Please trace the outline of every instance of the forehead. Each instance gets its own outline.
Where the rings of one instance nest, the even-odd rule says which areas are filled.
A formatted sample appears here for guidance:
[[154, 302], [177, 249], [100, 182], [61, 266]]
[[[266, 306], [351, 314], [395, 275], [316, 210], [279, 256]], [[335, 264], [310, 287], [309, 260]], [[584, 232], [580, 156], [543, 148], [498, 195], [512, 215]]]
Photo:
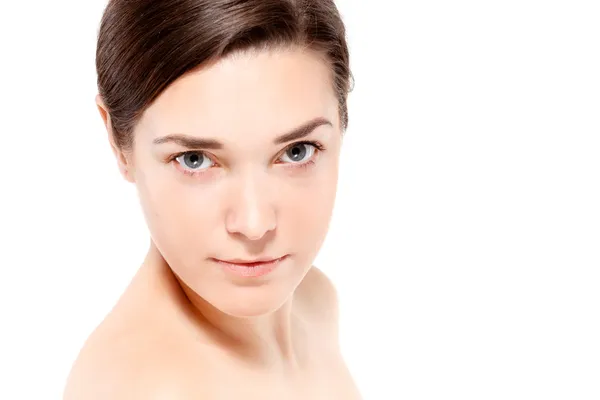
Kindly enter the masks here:
[[248, 138], [271, 138], [316, 117], [326, 117], [339, 128], [338, 104], [333, 88], [330, 66], [318, 55], [308, 50], [291, 49], [236, 53], [186, 75], [169, 86], [145, 112], [140, 122], [150, 139], [169, 133], [184, 133], [200, 136], [208, 136], [234, 142]]

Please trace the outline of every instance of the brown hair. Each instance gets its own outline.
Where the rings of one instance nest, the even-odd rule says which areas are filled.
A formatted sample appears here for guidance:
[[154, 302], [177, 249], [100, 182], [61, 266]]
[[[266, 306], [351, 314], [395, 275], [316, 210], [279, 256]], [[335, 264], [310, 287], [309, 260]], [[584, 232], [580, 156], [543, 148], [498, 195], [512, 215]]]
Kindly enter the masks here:
[[121, 149], [128, 150], [133, 146], [133, 129], [145, 109], [174, 81], [183, 75], [205, 64], [237, 51], [298, 45], [315, 51], [322, 55], [332, 68], [333, 86], [339, 102], [340, 119], [343, 131], [348, 127], [347, 99], [352, 80], [344, 25], [333, 0], [110, 0], [104, 12], [100, 26], [96, 54], [97, 81], [99, 93], [110, 115], [116, 143]]

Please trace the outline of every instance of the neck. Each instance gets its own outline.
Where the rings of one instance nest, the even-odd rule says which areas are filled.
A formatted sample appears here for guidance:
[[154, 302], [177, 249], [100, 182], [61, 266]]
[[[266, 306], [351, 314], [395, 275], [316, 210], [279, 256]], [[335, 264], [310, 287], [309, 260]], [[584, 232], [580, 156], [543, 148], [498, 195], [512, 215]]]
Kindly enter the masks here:
[[298, 365], [298, 344], [294, 337], [299, 332], [298, 321], [292, 310], [293, 296], [288, 299], [282, 306], [269, 314], [250, 317], [237, 317], [229, 315], [219, 310], [196, 293], [175, 275], [158, 250], [152, 242], [145, 264], [155, 269], [165, 278], [171, 298], [176, 299], [178, 307], [187, 314], [195, 329], [199, 330], [200, 336], [209, 340], [211, 344], [215, 344], [222, 350], [255, 367], [294, 367]]

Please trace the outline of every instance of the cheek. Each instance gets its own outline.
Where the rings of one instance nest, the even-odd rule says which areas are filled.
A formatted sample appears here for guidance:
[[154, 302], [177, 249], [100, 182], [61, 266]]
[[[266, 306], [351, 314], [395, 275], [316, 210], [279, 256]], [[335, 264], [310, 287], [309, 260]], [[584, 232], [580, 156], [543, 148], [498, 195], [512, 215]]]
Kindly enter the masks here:
[[197, 261], [198, 251], [214, 234], [214, 229], [218, 226], [216, 220], [218, 214], [214, 209], [215, 205], [214, 196], [209, 189], [200, 190], [196, 187], [182, 184], [176, 180], [169, 178], [160, 180], [155, 179], [138, 182], [139, 197], [149, 230], [155, 243], [169, 263], [176, 265], [193, 263]]
[[337, 182], [337, 170], [330, 169], [313, 178], [310, 184], [291, 189], [281, 198], [282, 216], [284, 220], [278, 222], [285, 227], [285, 232], [290, 234], [296, 243], [304, 243], [309, 246], [314, 245], [319, 246], [327, 232], [335, 201]]

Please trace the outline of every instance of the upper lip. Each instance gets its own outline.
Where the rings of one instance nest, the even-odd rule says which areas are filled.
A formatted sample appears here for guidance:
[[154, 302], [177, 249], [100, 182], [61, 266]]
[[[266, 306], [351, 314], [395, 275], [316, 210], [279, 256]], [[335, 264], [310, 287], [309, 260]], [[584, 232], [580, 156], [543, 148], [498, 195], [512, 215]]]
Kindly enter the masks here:
[[218, 261], [222, 261], [227, 263], [236, 264], [245, 264], [262, 263], [271, 262], [279, 259], [284, 257], [286, 256], [281, 256], [283, 257], [262, 257], [255, 259], [250, 260], [244, 259], [227, 259], [229, 260], [215, 259]]

